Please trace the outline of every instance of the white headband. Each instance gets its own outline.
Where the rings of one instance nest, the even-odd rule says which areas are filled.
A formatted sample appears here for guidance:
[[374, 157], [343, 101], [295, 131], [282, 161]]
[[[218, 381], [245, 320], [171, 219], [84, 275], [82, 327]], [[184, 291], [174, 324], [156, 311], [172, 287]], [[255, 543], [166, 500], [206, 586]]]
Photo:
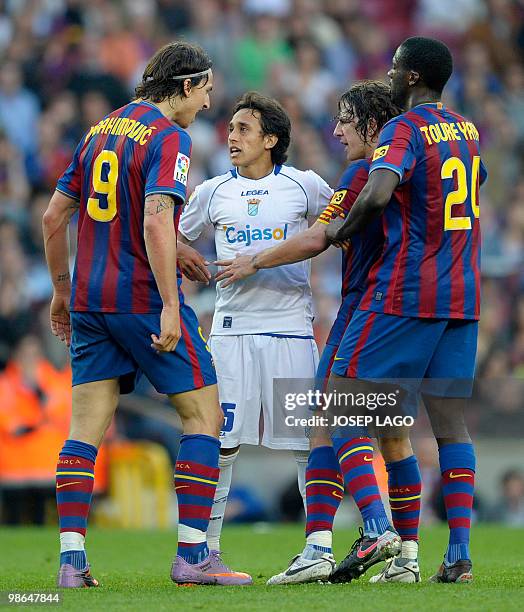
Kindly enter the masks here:
[[[209, 69], [195, 73], [170, 77], [173, 80], [178, 80], [192, 78], [200, 76], [202, 76], [210, 74], [211, 70], [211, 68], [207, 68]], [[148, 81], [154, 80], [154, 77], [149, 76], [145, 79]]]

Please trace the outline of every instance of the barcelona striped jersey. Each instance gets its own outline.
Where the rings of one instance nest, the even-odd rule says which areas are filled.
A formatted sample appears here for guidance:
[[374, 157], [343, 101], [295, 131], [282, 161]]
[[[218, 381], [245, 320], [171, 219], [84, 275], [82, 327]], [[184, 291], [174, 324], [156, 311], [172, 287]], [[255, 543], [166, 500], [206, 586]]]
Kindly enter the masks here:
[[[78, 146], [71, 163], [58, 182], [57, 190], [79, 201], [78, 244], [72, 284], [71, 310], [113, 313], [150, 313], [162, 311], [162, 301], [147, 256], [144, 238], [144, 202], [147, 195], [158, 193], [173, 195], [176, 201], [174, 220], [176, 228], [185, 198], [191, 151], [191, 140], [187, 133], [164, 116], [155, 105], [144, 101], [136, 101], [116, 110], [90, 129]], [[179, 288], [182, 275], [177, 271]]]
[[480, 157], [478, 131], [472, 123], [438, 103], [420, 104], [388, 122], [382, 129], [369, 171], [388, 169], [398, 174], [400, 181], [383, 215], [384, 249], [369, 273], [368, 286], [360, 304], [359, 309], [411, 317], [478, 319], [480, 311], [480, 252], [479, 187], [486, 179], [487, 173]]
[[[378, 219], [373, 221], [361, 232], [351, 237], [351, 246], [346, 250], [342, 250], [342, 285], [341, 292], [342, 302], [328, 338], [327, 344], [339, 344], [355, 308], [358, 306], [365, 289], [368, 274], [373, 264], [378, 258], [382, 250], [384, 240], [381, 221]], [[325, 224], [338, 217], [345, 218], [368, 180], [368, 174], [371, 160], [365, 159], [356, 161], [349, 165], [342, 175], [338, 186], [328, 206], [320, 216], [318, 221]]]

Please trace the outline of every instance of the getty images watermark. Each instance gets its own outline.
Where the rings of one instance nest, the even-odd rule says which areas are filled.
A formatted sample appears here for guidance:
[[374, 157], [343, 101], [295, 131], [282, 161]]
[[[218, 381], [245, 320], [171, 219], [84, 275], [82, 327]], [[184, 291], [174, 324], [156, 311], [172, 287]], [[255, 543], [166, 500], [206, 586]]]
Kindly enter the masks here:
[[[328, 392], [324, 392], [317, 389], [310, 389], [302, 392], [289, 392], [284, 394], [284, 408], [289, 413], [284, 416], [285, 427], [366, 427], [370, 426], [379, 427], [412, 427], [415, 421], [414, 416], [403, 414], [385, 414], [384, 411], [396, 412], [402, 395], [400, 388], [389, 392], [339, 392], [335, 390]], [[304, 415], [304, 410], [309, 410], [312, 414]]]
[[[332, 380], [275, 378], [273, 382], [273, 402], [272, 435], [283, 440], [300, 439], [322, 429], [326, 435], [342, 437], [366, 429], [375, 437], [397, 437], [401, 428], [409, 429], [410, 436], [452, 438], [462, 435], [463, 414], [470, 431], [478, 437], [521, 440], [524, 436], [524, 378], [509, 377], [502, 379], [485, 378], [473, 379], [414, 379], [400, 378], [363, 381], [338, 377]], [[432, 409], [435, 418], [429, 420], [428, 407]]]

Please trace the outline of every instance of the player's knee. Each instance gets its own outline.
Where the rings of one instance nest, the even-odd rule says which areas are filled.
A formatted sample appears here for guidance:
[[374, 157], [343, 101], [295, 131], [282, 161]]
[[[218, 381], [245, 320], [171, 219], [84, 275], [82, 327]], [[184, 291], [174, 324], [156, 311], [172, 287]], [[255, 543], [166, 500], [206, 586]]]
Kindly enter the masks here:
[[223, 420], [223, 416], [218, 406], [215, 410], [215, 406], [203, 406], [196, 409], [190, 417], [186, 421], [187, 426], [196, 431], [217, 437], [218, 437]]
[[185, 433], [201, 433], [213, 436], [218, 438], [223, 422], [224, 416], [219, 404], [216, 385], [214, 385], [196, 390], [181, 394], [171, 395], [170, 399], [177, 411], [182, 421], [183, 429]]
[[470, 442], [471, 441], [465, 419], [464, 411], [468, 400], [463, 398], [449, 398], [424, 395], [424, 402], [431, 424], [434, 435], [437, 441], [441, 440], [440, 446], [444, 444], [455, 443]]
[[100, 414], [95, 414], [89, 419], [83, 416], [75, 415], [73, 411], [69, 431], [69, 439], [80, 441], [98, 447], [101, 445], [105, 434], [111, 423], [112, 416], [106, 417]]
[[399, 461], [411, 456], [413, 452], [409, 438], [405, 437], [383, 437], [378, 439], [379, 449], [386, 463], [391, 463]]
[[110, 424], [118, 403], [118, 385], [116, 380], [111, 379], [80, 385], [73, 387], [73, 396], [71, 420], [69, 434], [69, 438], [80, 441], [99, 447]]
[[209, 422], [210, 426], [212, 426], [216, 436], [218, 437], [224, 422], [224, 414], [218, 403], [214, 404], [212, 410], [210, 409], [211, 414], [209, 416]]
[[190, 408], [183, 410], [178, 410], [184, 427], [184, 431], [190, 431], [194, 433], [202, 433], [218, 437], [223, 423], [223, 413], [217, 401], [209, 403], [197, 400]]

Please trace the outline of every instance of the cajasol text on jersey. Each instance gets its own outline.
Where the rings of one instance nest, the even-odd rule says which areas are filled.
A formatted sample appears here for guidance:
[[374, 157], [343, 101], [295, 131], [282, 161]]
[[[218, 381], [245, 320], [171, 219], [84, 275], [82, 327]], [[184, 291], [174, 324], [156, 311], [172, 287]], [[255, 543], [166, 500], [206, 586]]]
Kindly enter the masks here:
[[232, 244], [237, 243], [245, 243], [245, 246], [249, 246], [253, 242], [263, 240], [286, 240], [287, 236], [288, 225], [286, 222], [283, 227], [271, 228], [252, 228], [248, 223], [244, 229], [238, 229], [234, 226], [230, 226], [224, 225], [225, 236], [228, 243]]

